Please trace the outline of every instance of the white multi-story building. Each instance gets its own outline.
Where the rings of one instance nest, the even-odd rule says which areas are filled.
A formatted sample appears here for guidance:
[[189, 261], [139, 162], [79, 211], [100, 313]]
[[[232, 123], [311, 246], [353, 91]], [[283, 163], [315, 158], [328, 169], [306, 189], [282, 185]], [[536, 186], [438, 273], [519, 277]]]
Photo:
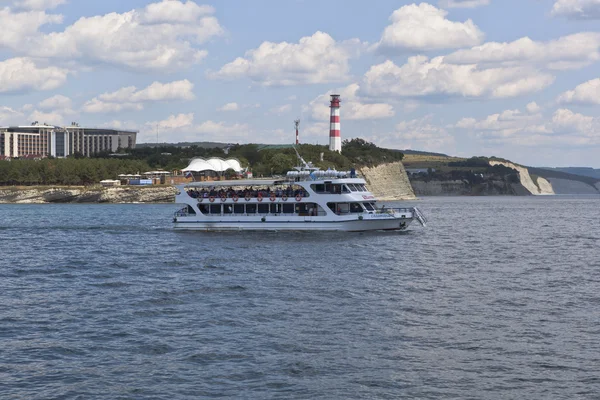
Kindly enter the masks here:
[[13, 158], [31, 156], [46, 157], [51, 156], [61, 158], [78, 153], [88, 157], [94, 154], [102, 152], [115, 152], [119, 149], [126, 148], [136, 148], [137, 131], [81, 127], [76, 124], [66, 127], [34, 124], [27, 126], [0, 127], [0, 154], [8, 158]]

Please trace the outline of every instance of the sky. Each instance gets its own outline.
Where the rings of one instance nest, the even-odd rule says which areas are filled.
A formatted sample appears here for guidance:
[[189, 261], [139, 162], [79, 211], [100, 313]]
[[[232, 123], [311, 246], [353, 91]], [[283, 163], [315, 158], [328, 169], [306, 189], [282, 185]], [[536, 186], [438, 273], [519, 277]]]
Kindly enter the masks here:
[[138, 143], [202, 141], [287, 144], [295, 141], [294, 120], [299, 118], [301, 143], [329, 144], [329, 94], [341, 93], [341, 139], [362, 138], [383, 147], [438, 152], [456, 156], [498, 156], [529, 166], [584, 166], [600, 168], [600, 0], [430, 0], [426, 2], [401, 1], [239, 0], [204, 1], [180, 0], [0, 0], [0, 126], [40, 123], [139, 130]]

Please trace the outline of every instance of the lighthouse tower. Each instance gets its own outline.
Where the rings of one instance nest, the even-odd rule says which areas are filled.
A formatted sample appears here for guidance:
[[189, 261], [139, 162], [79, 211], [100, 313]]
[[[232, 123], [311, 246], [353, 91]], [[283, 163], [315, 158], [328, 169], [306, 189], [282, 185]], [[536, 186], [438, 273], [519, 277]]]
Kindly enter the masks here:
[[336, 151], [341, 153], [342, 148], [341, 144], [340, 127], [340, 95], [334, 94], [331, 95], [330, 116], [330, 142], [329, 147], [330, 151]]

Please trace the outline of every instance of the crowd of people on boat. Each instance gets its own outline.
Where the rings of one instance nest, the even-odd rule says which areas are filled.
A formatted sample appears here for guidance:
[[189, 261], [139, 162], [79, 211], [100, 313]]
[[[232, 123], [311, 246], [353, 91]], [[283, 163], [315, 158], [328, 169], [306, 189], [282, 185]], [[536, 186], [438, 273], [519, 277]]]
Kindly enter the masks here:
[[288, 187], [282, 188], [281, 187], [273, 188], [268, 187], [264, 188], [254, 188], [251, 186], [244, 189], [235, 189], [231, 187], [218, 189], [213, 187], [208, 189], [203, 188], [199, 190], [197, 189], [189, 189], [187, 192], [190, 197], [195, 198], [211, 199], [219, 198], [223, 199], [230, 198], [234, 199], [243, 198], [247, 199], [254, 198], [279, 198], [302, 197], [308, 197], [308, 193], [301, 187], [295, 188], [290, 185]]

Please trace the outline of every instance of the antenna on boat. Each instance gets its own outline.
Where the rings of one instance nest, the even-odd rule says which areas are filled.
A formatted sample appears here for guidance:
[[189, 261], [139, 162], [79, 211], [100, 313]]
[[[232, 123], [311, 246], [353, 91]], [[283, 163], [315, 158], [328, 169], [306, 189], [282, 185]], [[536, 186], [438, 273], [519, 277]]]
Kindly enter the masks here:
[[310, 166], [302, 157], [299, 153], [295, 145], [292, 146], [302, 166], [302, 167], [306, 168], [310, 168]]

